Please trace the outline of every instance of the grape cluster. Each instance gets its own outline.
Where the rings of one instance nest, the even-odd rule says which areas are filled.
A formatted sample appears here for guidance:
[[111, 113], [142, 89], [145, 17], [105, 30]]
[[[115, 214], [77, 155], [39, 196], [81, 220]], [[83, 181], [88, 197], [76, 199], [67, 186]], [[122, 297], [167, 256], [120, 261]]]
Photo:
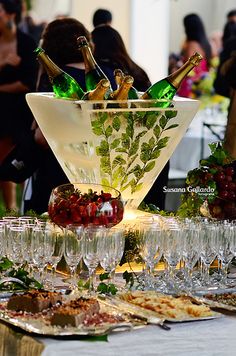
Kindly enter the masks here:
[[221, 219], [230, 218], [236, 218], [236, 181], [235, 170], [232, 165], [228, 165], [224, 166], [218, 166], [214, 167], [214, 171], [211, 166], [209, 169], [216, 172], [214, 174], [208, 173], [210, 177], [216, 184], [217, 195], [213, 201], [208, 204], [210, 213], [212, 217]]

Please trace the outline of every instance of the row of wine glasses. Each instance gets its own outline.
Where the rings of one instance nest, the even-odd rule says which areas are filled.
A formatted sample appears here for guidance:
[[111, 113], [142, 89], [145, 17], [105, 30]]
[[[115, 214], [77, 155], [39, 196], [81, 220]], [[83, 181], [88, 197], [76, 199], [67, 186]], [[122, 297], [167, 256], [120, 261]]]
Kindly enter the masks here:
[[[221, 287], [226, 286], [229, 282], [227, 275], [229, 264], [236, 255], [236, 227], [234, 222], [225, 221], [221, 222], [213, 220], [201, 219], [194, 219], [158, 218], [143, 217], [137, 220], [135, 230], [138, 226], [139, 235], [138, 242], [139, 251], [145, 265], [143, 283], [145, 289], [159, 289], [165, 292], [176, 292], [180, 290], [192, 290], [198, 288], [216, 286]], [[159, 272], [156, 279], [155, 265], [162, 259], [165, 264], [165, 269], [161, 277]], [[218, 263], [218, 273], [213, 276], [215, 278], [210, 277], [210, 268], [216, 260]], [[182, 266], [181, 271], [177, 270], [177, 266]]]
[[108, 273], [110, 274], [112, 279], [116, 268], [123, 254], [124, 248], [124, 229], [120, 227], [107, 228], [103, 226], [93, 226], [83, 227], [80, 225], [75, 225], [71, 224], [66, 227], [65, 252], [65, 257], [68, 264], [72, 269], [74, 284], [76, 284], [76, 279], [75, 277], [77, 265], [82, 258], [89, 271], [90, 287], [90, 291], [94, 290], [95, 275], [96, 269], [100, 263], [101, 267]]
[[[71, 271], [71, 287], [76, 289], [78, 280], [77, 275], [77, 267], [82, 258], [89, 271], [90, 285], [90, 289], [94, 290], [95, 271], [99, 264], [108, 273], [113, 276], [116, 268], [123, 254], [124, 248], [124, 229], [116, 226], [109, 228], [102, 226], [98, 226], [90, 225], [86, 227], [74, 224], [67, 225], [66, 228], [60, 228], [55, 225], [35, 219], [35, 220], [11, 218], [0, 220], [0, 252], [2, 256], [6, 256], [13, 261], [16, 267], [21, 265], [26, 262], [31, 274], [36, 270], [40, 279], [47, 288], [52, 288], [55, 281], [55, 272], [58, 263], [64, 254], [67, 263]], [[51, 265], [53, 273], [52, 284], [49, 283], [49, 275], [43, 273], [48, 265]]]

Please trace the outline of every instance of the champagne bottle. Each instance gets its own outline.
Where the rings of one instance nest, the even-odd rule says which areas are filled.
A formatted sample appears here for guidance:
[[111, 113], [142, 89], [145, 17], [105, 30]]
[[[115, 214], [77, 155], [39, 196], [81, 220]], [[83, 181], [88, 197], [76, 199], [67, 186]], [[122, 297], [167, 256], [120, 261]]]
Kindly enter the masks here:
[[[146, 92], [141, 96], [141, 99], [165, 99], [172, 100], [174, 96], [179, 88], [182, 82], [190, 71], [199, 64], [203, 57], [197, 52], [189, 58], [187, 62], [186, 62], [177, 70], [171, 74], [167, 77], [157, 82], [148, 88]], [[164, 107], [168, 107], [170, 103], [164, 101], [157, 104], [157, 106]]]
[[54, 93], [55, 93], [56, 97], [60, 98], [81, 99], [84, 94], [83, 90], [74, 78], [64, 71], [53, 62], [45, 52], [42, 48], [38, 47], [35, 52], [39, 61], [47, 73], [50, 81], [52, 85]]
[[[114, 75], [117, 86], [117, 90], [118, 90], [124, 79], [124, 74], [121, 69], [115, 69], [114, 71]], [[138, 99], [139, 97], [138, 92], [132, 85], [128, 93], [128, 99]]]
[[122, 82], [119, 87], [113, 94], [111, 97], [114, 100], [126, 100], [128, 99], [128, 95], [130, 88], [131, 88], [134, 81], [134, 79], [132, 76], [128, 75], [126, 76], [125, 76]]
[[[77, 40], [78, 46], [82, 53], [84, 61], [85, 67], [85, 79], [87, 92], [95, 89], [97, 84], [99, 83], [101, 79], [105, 79], [108, 80], [107, 76], [104, 73], [97, 63], [92, 53], [89, 45], [85, 36], [79, 36]], [[110, 90], [107, 91], [107, 92], [106, 99], [112, 91], [112, 90], [110, 85]]]
[[110, 86], [110, 84], [109, 80], [103, 79], [97, 84], [97, 85], [95, 89], [84, 94], [82, 100], [104, 100], [105, 95]]
[[114, 72], [114, 76], [117, 87], [118, 90], [124, 78], [124, 75], [121, 69], [115, 69]]

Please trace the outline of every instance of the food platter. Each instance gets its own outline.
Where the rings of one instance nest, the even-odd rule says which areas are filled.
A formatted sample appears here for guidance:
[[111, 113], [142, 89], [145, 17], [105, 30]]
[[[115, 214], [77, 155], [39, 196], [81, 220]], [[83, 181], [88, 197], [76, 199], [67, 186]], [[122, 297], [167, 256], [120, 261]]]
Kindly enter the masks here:
[[143, 313], [150, 317], [154, 317], [161, 318], [169, 322], [181, 322], [196, 321], [213, 319], [222, 317], [223, 315], [210, 309], [210, 307], [206, 306], [204, 302], [189, 296], [179, 296], [175, 297], [168, 295], [166, 295], [152, 291], [134, 291], [136, 292], [131, 292], [121, 295], [120, 296], [121, 303], [125, 304], [127, 308], [131, 308]]
[[207, 305], [212, 308], [225, 310], [229, 311], [236, 312], [236, 291], [235, 289], [233, 290], [223, 290], [220, 292], [209, 292], [196, 297], [197, 300]]
[[134, 328], [145, 326], [145, 323], [135, 322], [128, 318], [125, 314], [113, 307], [104, 304], [100, 300], [100, 315], [106, 314], [111, 316], [111, 322], [104, 322], [100, 324], [87, 326], [83, 324], [76, 327], [69, 326], [63, 327], [51, 325], [49, 321], [50, 317], [50, 312], [44, 313], [38, 313], [37, 315], [33, 315], [30, 313], [18, 313], [7, 310], [6, 307], [7, 302], [1, 302], [0, 307], [1, 307], [0, 314], [0, 320], [19, 328], [29, 333], [32, 333], [44, 336], [98, 336], [108, 334], [115, 331], [118, 332], [131, 330]]
[[[150, 291], [143, 292], [139, 291], [135, 291], [111, 297], [106, 296], [102, 297], [89, 297], [77, 293], [69, 295], [60, 295], [60, 300], [55, 301], [54, 305], [40, 311], [30, 311], [26, 309], [23, 312], [20, 308], [11, 309], [10, 305], [13, 299], [21, 302], [23, 298], [24, 294], [19, 295], [15, 294], [12, 297], [6, 298], [0, 302], [0, 320], [11, 325], [19, 328], [26, 332], [43, 336], [56, 337], [98, 336], [105, 335], [115, 332], [130, 331], [150, 324], [159, 326], [166, 330], [171, 329], [165, 322], [182, 322], [208, 320], [222, 317], [222, 314], [214, 311], [201, 300], [186, 296], [182, 296], [181, 302], [186, 304], [185, 314], [181, 308], [180, 297], [174, 297]], [[69, 312], [74, 304], [80, 301], [87, 303], [92, 302], [100, 307], [97, 311], [92, 313], [86, 311], [86, 317], [74, 325], [69, 323], [64, 323], [65, 319], [70, 315], [74, 315]], [[168, 307], [166, 313], [162, 310], [158, 312], [157, 300], [159, 298], [161, 303], [166, 303], [176, 315], [175, 317], [168, 314]], [[142, 298], [142, 303], [135, 304], [129, 301], [131, 296], [134, 297]], [[52, 322], [58, 314], [63, 324]], [[83, 308], [81, 314], [76, 310], [76, 317], [72, 320], [77, 320], [77, 316], [82, 314], [84, 313]], [[42, 291], [41, 293], [55, 293], [58, 299], [58, 293]], [[154, 308], [150, 308], [149, 302], [153, 303]], [[191, 308], [192, 312], [186, 312], [187, 308]], [[33, 301], [31, 301], [30, 308], [32, 308]], [[66, 306], [67, 314], [64, 314]], [[60, 310], [62, 307], [62, 315]]]

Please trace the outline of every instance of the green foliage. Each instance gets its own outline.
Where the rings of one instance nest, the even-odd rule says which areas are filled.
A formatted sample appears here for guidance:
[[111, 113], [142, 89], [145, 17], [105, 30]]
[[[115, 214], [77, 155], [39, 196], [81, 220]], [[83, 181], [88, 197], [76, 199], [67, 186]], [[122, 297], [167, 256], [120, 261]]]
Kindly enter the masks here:
[[[160, 116], [160, 112], [151, 111], [149, 112], [131, 112], [113, 113], [96, 113], [93, 118], [92, 123], [92, 129], [94, 134], [101, 137], [100, 145], [96, 147], [96, 153], [100, 160], [100, 167], [102, 183], [110, 185], [122, 191], [130, 188], [132, 194], [142, 189], [142, 181], [146, 174], [154, 169], [156, 164], [155, 160], [160, 156], [162, 149], [166, 147], [169, 141], [169, 136], [164, 136], [164, 132], [168, 130], [177, 128], [178, 124], [168, 125], [169, 120], [177, 115], [177, 111], [167, 111]], [[147, 134], [149, 138], [145, 140]]]
[[[101, 273], [99, 277], [101, 282], [99, 284], [97, 288], [97, 292], [101, 294], [114, 295], [116, 294], [118, 290], [116, 286], [112, 283], [110, 283], [110, 277], [108, 273], [103, 273], [102, 275]], [[105, 282], [106, 281], [108, 282]]]
[[20, 267], [19, 268], [15, 268], [13, 267], [14, 265], [12, 261], [5, 257], [2, 257], [0, 261], [0, 272], [4, 272], [4, 276], [7, 277], [11, 277], [16, 278], [23, 282], [25, 285], [25, 287], [18, 283], [17, 282], [5, 283], [0, 284], [0, 290], [11, 290], [34, 289], [40, 289], [44, 286], [42, 284], [32, 277], [29, 277], [29, 273], [26, 269], [26, 264], [24, 264]]

